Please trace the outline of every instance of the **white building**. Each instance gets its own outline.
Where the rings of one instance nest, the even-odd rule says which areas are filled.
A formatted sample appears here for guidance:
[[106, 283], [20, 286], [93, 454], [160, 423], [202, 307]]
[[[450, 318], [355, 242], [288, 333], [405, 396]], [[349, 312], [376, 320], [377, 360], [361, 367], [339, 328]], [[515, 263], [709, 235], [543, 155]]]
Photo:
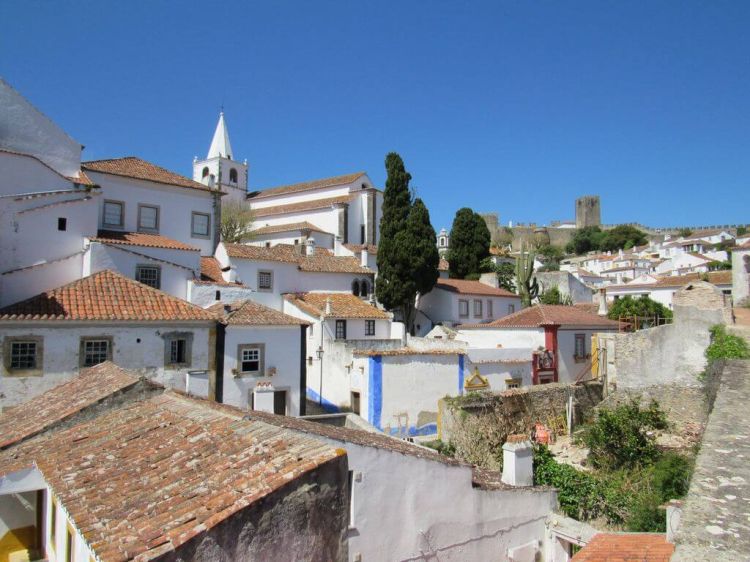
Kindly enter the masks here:
[[329, 250], [315, 247], [310, 239], [306, 244], [289, 245], [280, 244], [270, 247], [223, 243], [217, 248], [216, 257], [222, 269], [227, 270], [224, 276], [227, 280], [237, 281], [255, 290], [252, 299], [278, 310], [282, 310], [283, 293], [303, 293], [314, 291], [356, 294], [365, 298], [371, 294], [374, 286], [374, 272], [351, 256], [336, 256]]
[[573, 383], [590, 371], [592, 358], [591, 337], [594, 333], [618, 331], [619, 323], [588, 312], [576, 306], [552, 305], [534, 305], [488, 324], [460, 325], [457, 338], [468, 342], [470, 347], [485, 348], [501, 347], [506, 348], [528, 348], [533, 351], [532, 360], [532, 384], [542, 384], [552, 382]]
[[643, 276], [629, 283], [606, 286], [606, 299], [611, 303], [624, 296], [631, 296], [635, 298], [645, 296], [671, 309], [673, 297], [679, 289], [687, 285], [701, 280], [704, 276], [711, 283], [717, 286], [724, 294], [732, 295], [732, 271], [725, 270], [698, 274], [698, 273], [683, 275], [672, 275], [660, 277]]
[[[228, 281], [224, 279], [224, 272], [217, 259], [211, 256], [200, 257], [201, 270], [200, 279], [194, 279], [188, 283], [188, 301], [201, 307], [205, 308], [218, 303], [231, 303], [253, 298], [255, 291], [248, 287], [236, 281]], [[231, 268], [226, 268], [228, 273]]]
[[216, 401], [251, 410], [261, 410], [282, 415], [300, 416], [305, 414], [306, 381], [307, 369], [306, 363], [307, 323], [299, 319], [251, 301], [247, 300], [228, 304], [216, 304], [210, 307], [209, 311], [216, 313], [221, 325], [217, 338], [217, 351]]
[[478, 281], [439, 278], [433, 289], [428, 293], [419, 297], [417, 308], [418, 312], [416, 321], [417, 335], [425, 335], [437, 324], [453, 326], [471, 321], [478, 322], [489, 322], [512, 313], [521, 308], [521, 301], [520, 297], [504, 289], [491, 286]]
[[734, 248], [732, 252], [732, 282], [733, 298], [734, 302], [741, 305], [747, 303], [750, 296], [750, 240], [742, 245]]
[[2, 342], [0, 368], [0, 406], [12, 405], [36, 395], [75, 375], [79, 370], [109, 360], [150, 377], [168, 386], [184, 389], [187, 372], [208, 372], [213, 368], [215, 349], [213, 345], [216, 321], [213, 314], [191, 304], [110, 271], [103, 271], [93, 275], [0, 309], [0, 338]]

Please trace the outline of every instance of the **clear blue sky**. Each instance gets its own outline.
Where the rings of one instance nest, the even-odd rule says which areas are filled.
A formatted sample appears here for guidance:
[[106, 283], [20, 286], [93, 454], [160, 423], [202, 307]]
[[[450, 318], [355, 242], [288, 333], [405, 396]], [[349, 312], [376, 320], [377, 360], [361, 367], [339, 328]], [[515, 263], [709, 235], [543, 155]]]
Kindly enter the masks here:
[[413, 185], [430, 209], [434, 227], [449, 226], [459, 206], [500, 213], [501, 221], [545, 222], [572, 218], [575, 196], [600, 193], [604, 222], [638, 221], [653, 225], [750, 222], [750, 3], [746, 1], [499, 1], [357, 1], [243, 2], [133, 1], [68, 2], [1, 0], [0, 74], [86, 147], [86, 160], [134, 154], [189, 176], [193, 155], [205, 156], [223, 102], [236, 157], [249, 159], [251, 189], [364, 170], [382, 187], [385, 179], [383, 160], [389, 150], [399, 151], [413, 176]]

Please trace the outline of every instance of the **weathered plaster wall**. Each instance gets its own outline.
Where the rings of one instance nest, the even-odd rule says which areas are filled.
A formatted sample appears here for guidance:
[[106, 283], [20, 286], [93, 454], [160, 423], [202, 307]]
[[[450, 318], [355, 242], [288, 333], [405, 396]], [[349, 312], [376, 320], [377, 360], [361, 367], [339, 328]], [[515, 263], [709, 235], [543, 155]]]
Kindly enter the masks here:
[[[188, 288], [188, 301], [201, 307], [206, 308], [219, 302], [227, 304], [242, 300], [253, 300], [256, 292], [249, 288], [238, 285], [220, 285], [202, 282], [196, 283], [191, 280], [187, 282]], [[216, 292], [219, 291], [219, 300], [216, 299]]]
[[574, 304], [581, 303], [588, 303], [592, 302], [592, 290], [569, 272], [565, 271], [553, 271], [549, 272], [539, 272], [535, 273], [540, 287], [540, 293], [553, 287], [557, 287], [563, 296], [569, 296]]
[[737, 249], [732, 252], [732, 279], [733, 287], [732, 287], [734, 302], [740, 304], [745, 304], [750, 294], [750, 248], [741, 250]]

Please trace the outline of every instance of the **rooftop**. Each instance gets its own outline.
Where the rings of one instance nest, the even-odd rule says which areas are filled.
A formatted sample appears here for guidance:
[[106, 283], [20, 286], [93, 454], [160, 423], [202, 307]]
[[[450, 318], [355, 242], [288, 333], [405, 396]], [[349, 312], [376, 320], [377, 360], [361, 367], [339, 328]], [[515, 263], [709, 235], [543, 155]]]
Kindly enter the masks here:
[[446, 279], [438, 278], [435, 288], [457, 293], [461, 294], [519, 298], [517, 295], [503, 288], [496, 288], [478, 281], [472, 280]]
[[0, 309], [0, 321], [54, 320], [59, 321], [135, 321], [139, 322], [162, 321], [179, 321], [214, 320], [214, 316], [201, 308], [156, 289], [137, 282], [111, 270], [104, 270], [87, 277]]
[[201, 268], [201, 282], [202, 282], [225, 286], [241, 286], [240, 284], [228, 282], [223, 278], [221, 266], [217, 259], [211, 256], [205, 256], [200, 258]]
[[208, 310], [216, 314], [220, 321], [228, 325], [307, 325], [307, 323], [299, 319], [250, 300], [242, 300], [228, 304], [218, 303], [209, 307]]
[[297, 264], [300, 271], [313, 272], [372, 274], [372, 270], [361, 266], [360, 261], [351, 256], [334, 256], [329, 250], [321, 248], [315, 248], [313, 256], [304, 255], [305, 250], [304, 245], [277, 244], [271, 247], [224, 243], [227, 253], [230, 258], [280, 262]]
[[[391, 315], [366, 302], [350, 293], [310, 293], [285, 294], [283, 298], [304, 312], [317, 318], [324, 314], [329, 317], [342, 318], [385, 319], [390, 319]], [[331, 314], [325, 314], [328, 301], [331, 305]]]
[[678, 288], [691, 283], [703, 280], [706, 275], [709, 282], [716, 285], [732, 285], [732, 270], [724, 270], [705, 273], [694, 273], [682, 275], [666, 276], [658, 278], [655, 283], [631, 283], [606, 286], [607, 290], [631, 289], [650, 288], [648, 289], [669, 288]]
[[90, 239], [93, 242], [97, 242], [109, 244], [116, 244], [156, 248], [192, 251], [200, 251], [200, 249], [161, 235], [139, 232], [131, 232], [104, 230], [99, 230], [97, 236]]
[[251, 206], [253, 209], [253, 213], [256, 219], [268, 216], [330, 208], [334, 206], [348, 203], [351, 199], [351, 195], [344, 195], [335, 197], [285, 204], [266, 207], [253, 207], [251, 199]]
[[561, 305], [548, 305], [536, 304], [489, 323], [483, 324], [467, 324], [459, 326], [460, 329], [486, 329], [499, 328], [503, 329], [516, 328], [537, 328], [549, 325], [570, 326], [587, 326], [606, 329], [615, 329], [619, 328], [619, 323], [586, 311], [580, 307]]
[[306, 221], [277, 225], [268, 225], [252, 230], [252, 234], [256, 236], [259, 235], [282, 233], [307, 230], [317, 232], [331, 234], [311, 223]]
[[214, 191], [207, 186], [159, 166], [134, 156], [91, 161], [81, 163], [82, 170], [132, 178], [209, 192]]
[[350, 184], [365, 175], [365, 172], [357, 172], [355, 173], [292, 184], [263, 189], [252, 195], [252, 199], [261, 199], [275, 196], [301, 192]]
[[675, 548], [673, 544], [668, 543], [664, 534], [654, 533], [599, 533], [583, 548], [572, 557], [573, 562], [659, 562], [669, 562]]
[[46, 429], [73, 416], [88, 407], [123, 390], [135, 385], [140, 380], [123, 369], [108, 361], [81, 371], [80, 375], [73, 378], [24, 403], [0, 413], [0, 450], [41, 433]]
[[358, 253], [366, 249], [368, 253], [373, 255], [377, 254], [378, 250], [378, 246], [371, 244], [352, 244], [348, 243], [343, 245], [344, 247], [355, 253]]
[[243, 419], [243, 411], [214, 407], [207, 403], [167, 391], [152, 398], [120, 407], [88, 421], [36, 437], [0, 453], [0, 476], [36, 466], [98, 559], [104, 562], [158, 559], [294, 480], [345, 453], [316, 440], [256, 419]]

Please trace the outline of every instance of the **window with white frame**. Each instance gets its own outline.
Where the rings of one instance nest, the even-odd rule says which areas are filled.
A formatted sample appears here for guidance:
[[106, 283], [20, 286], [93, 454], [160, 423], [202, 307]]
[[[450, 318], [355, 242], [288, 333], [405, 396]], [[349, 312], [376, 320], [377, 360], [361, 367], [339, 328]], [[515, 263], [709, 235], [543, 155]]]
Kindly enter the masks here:
[[346, 339], [347, 329], [347, 320], [337, 319], [335, 325], [335, 337], [337, 340]]
[[136, 267], [135, 280], [156, 289], [160, 289], [160, 277], [161, 269], [159, 266], [147, 265], [137, 265]]
[[116, 201], [104, 201], [103, 206], [103, 218], [102, 220], [103, 226], [108, 227], [122, 228], [124, 225], [124, 203]]
[[111, 337], [106, 337], [102, 338], [81, 338], [80, 361], [82, 367], [91, 367], [111, 359], [112, 355], [112, 341]]
[[365, 335], [368, 336], [374, 336], [375, 334], [375, 320], [365, 320]]
[[468, 317], [469, 315], [469, 302], [470, 301], [461, 299], [458, 301], [459, 311], [459, 317]]
[[258, 291], [272, 291], [273, 287], [273, 271], [258, 271], [257, 286]]
[[158, 232], [159, 228], [159, 208], [155, 206], [141, 204], [138, 208], [138, 230], [148, 232]]
[[205, 213], [193, 212], [191, 220], [191, 233], [193, 237], [202, 237], [206, 238], [210, 236], [210, 215]]
[[238, 346], [238, 372], [241, 374], [262, 374], [263, 370], [264, 352], [264, 344], [247, 344]]
[[482, 300], [476, 299], [473, 302], [474, 313], [474, 317], [479, 318], [483, 317], [482, 316], [482, 310], [483, 308], [482, 303], [483, 305]]

